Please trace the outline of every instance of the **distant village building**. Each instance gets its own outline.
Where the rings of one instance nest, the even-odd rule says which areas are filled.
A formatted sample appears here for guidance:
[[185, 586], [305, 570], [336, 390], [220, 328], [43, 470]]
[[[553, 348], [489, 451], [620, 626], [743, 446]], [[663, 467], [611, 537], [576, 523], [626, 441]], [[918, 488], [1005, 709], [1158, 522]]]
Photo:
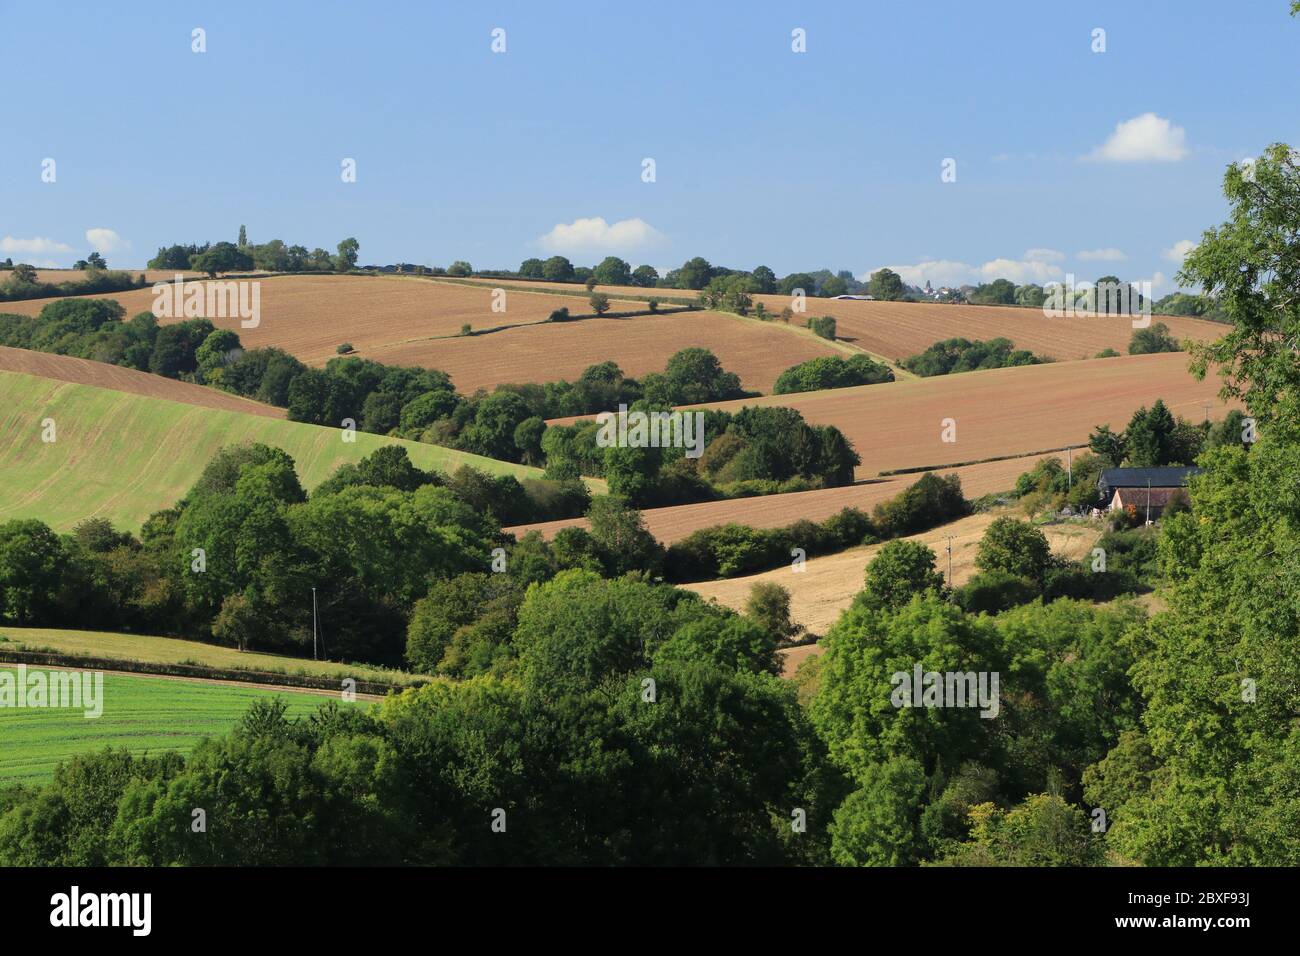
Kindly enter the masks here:
[[933, 287], [931, 281], [927, 279], [923, 288], [916, 290], [917, 294], [925, 298], [935, 301], [941, 301], [960, 297], [960, 290], [951, 287], [945, 286], [937, 288]]
[[1103, 470], [1098, 480], [1099, 497], [1107, 503], [1107, 510], [1126, 510], [1131, 506], [1142, 518], [1156, 519], [1176, 497], [1186, 496], [1186, 486], [1191, 475], [1199, 473], [1201, 468], [1179, 466], [1152, 468], [1116, 468]]

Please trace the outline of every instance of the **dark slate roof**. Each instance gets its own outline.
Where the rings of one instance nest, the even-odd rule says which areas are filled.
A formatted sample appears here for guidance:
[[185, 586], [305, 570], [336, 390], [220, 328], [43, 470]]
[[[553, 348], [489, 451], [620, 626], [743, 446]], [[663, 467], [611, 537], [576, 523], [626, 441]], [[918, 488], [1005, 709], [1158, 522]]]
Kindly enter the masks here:
[[1151, 488], [1164, 487], [1168, 488], [1186, 486], [1189, 476], [1202, 472], [1198, 467], [1178, 467], [1134, 468], [1115, 468], [1102, 470], [1097, 486], [1108, 493], [1118, 488], [1146, 488], [1149, 484]]

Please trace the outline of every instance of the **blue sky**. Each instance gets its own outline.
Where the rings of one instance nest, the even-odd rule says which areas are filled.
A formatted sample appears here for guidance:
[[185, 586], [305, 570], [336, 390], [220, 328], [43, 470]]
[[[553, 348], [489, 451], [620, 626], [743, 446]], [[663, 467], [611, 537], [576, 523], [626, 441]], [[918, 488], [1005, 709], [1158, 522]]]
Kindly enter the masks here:
[[[273, 238], [331, 249], [346, 235], [360, 239], [362, 263], [469, 261], [478, 268], [515, 267], [523, 258], [560, 252], [582, 265], [610, 254], [667, 268], [695, 254], [734, 268], [870, 270], [883, 265], [906, 267], [908, 281], [961, 282], [1004, 276], [1021, 281], [1114, 273], [1130, 281], [1164, 277], [1155, 292], [1172, 290], [1178, 251], [1223, 218], [1222, 169], [1278, 140], [1300, 145], [1300, 20], [1288, 17], [1286, 0], [1056, 3], [898, 2], [415, 3], [173, 2], [0, 4], [0, 54], [8, 95], [0, 131], [0, 257], [66, 266], [98, 245], [113, 265], [140, 267], [162, 243], [234, 239], [242, 222], [255, 242]], [[206, 30], [207, 53], [190, 52], [194, 27]], [[356, 159], [357, 182], [341, 182], [342, 159]], [[806, 30], [806, 53], [791, 52], [793, 29]], [[505, 29], [506, 52], [493, 54], [491, 30]], [[956, 182], [940, 181], [945, 158], [956, 159]], [[642, 159], [655, 159], [656, 182], [642, 182]], [[56, 160], [56, 182], [40, 180], [45, 158]], [[1097, 27], [1105, 29], [1106, 52], [1091, 52]]]

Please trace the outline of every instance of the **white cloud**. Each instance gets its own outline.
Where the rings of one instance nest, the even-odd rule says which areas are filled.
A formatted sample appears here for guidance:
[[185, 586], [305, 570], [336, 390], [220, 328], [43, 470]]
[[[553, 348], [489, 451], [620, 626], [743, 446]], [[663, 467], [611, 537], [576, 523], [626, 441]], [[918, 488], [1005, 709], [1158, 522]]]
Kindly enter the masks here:
[[[899, 274], [906, 284], [922, 287], [927, 280], [934, 286], [955, 286], [986, 283], [1002, 277], [1018, 284], [1036, 283], [1040, 284], [1062, 276], [1063, 272], [1057, 265], [1044, 261], [1044, 253], [1055, 253], [1054, 250], [1031, 249], [1026, 252], [1024, 260], [997, 258], [976, 266], [953, 260], [927, 260], [915, 264], [891, 265], [887, 267]], [[864, 281], [877, 269], [872, 269], [858, 278]]]
[[1187, 254], [1191, 252], [1197, 244], [1190, 240], [1180, 240], [1171, 247], [1163, 251], [1163, 255], [1166, 260], [1176, 263], [1181, 264]]
[[1084, 158], [1088, 160], [1118, 162], [1177, 161], [1187, 157], [1186, 130], [1151, 112], [1117, 123], [1115, 130], [1107, 140]]
[[1121, 250], [1112, 247], [1086, 250], [1076, 253], [1076, 258], [1081, 261], [1121, 261], [1126, 259], [1126, 255]]
[[984, 263], [980, 268], [980, 273], [988, 283], [999, 278], [1008, 279], [1018, 284], [1035, 283], [1039, 284], [1060, 276], [1062, 271], [1058, 266], [1037, 260], [1016, 260], [1001, 258]]
[[1045, 248], [1034, 248], [1026, 251], [1024, 258], [1029, 261], [1048, 262], [1058, 262], [1063, 261], [1066, 257], [1064, 253], [1057, 250]]
[[1034, 260], [994, 259], [978, 267], [986, 282], [991, 282], [997, 278], [1007, 278], [1020, 286], [1034, 281], [1040, 284], [1061, 275], [1061, 269], [1055, 265]]
[[19, 253], [44, 254], [73, 252], [72, 247], [48, 238], [34, 238], [28, 239], [16, 238], [7, 235], [0, 239], [0, 252], [9, 253]]
[[958, 286], [979, 281], [979, 271], [968, 264], [949, 260], [928, 260], [912, 265], [896, 265], [880, 266], [869, 270], [858, 277], [860, 281], [867, 281], [871, 274], [882, 268], [887, 268], [898, 274], [907, 285], [923, 286], [927, 280], [934, 286]]
[[570, 224], [560, 223], [537, 240], [538, 245], [550, 252], [559, 254], [578, 253], [629, 253], [662, 245], [666, 240], [665, 236], [640, 218], [625, 219], [610, 224], [603, 217], [579, 218]]
[[1141, 290], [1144, 288], [1142, 284], [1145, 282], [1150, 282], [1150, 291], [1153, 298], [1159, 298], [1161, 294], [1161, 289], [1167, 285], [1167, 278], [1164, 273], [1157, 271], [1148, 278], [1135, 280], [1129, 284], [1137, 287]]
[[94, 250], [103, 254], [115, 252], [129, 247], [129, 243], [125, 241], [112, 229], [97, 227], [86, 230], [85, 236], [87, 241]]

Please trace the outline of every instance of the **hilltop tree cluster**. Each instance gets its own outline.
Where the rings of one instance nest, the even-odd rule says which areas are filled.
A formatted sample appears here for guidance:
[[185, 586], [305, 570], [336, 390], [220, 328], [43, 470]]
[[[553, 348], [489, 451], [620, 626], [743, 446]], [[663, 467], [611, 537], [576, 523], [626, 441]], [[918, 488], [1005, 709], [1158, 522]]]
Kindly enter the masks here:
[[997, 338], [986, 341], [973, 341], [962, 338], [953, 338], [935, 343], [923, 352], [905, 359], [901, 363], [907, 370], [924, 377], [959, 373], [979, 370], [1040, 364], [1051, 360], [1036, 356], [1027, 350], [1016, 350], [1009, 339]]
[[222, 273], [251, 271], [284, 272], [346, 272], [356, 267], [360, 243], [353, 237], [339, 242], [335, 255], [319, 247], [311, 251], [300, 245], [286, 245], [282, 240], [274, 239], [262, 244], [249, 244], [245, 229], [241, 225], [238, 243], [221, 242], [160, 247], [157, 253], [147, 264], [148, 269], [204, 272], [210, 276]]

